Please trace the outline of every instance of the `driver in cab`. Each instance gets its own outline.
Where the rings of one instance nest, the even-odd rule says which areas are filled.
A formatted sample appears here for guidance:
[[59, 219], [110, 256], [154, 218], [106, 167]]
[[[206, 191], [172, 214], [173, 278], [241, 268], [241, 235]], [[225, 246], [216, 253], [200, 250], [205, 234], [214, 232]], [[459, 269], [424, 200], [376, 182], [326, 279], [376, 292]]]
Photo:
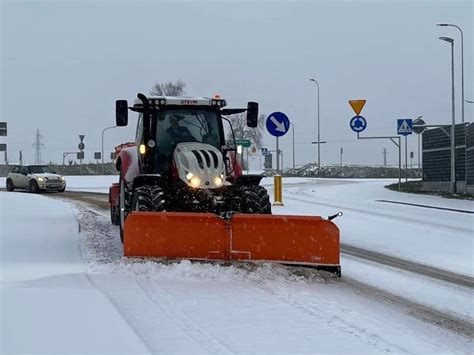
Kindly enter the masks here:
[[179, 123], [179, 118], [174, 115], [169, 118], [170, 123], [170, 127], [166, 129], [166, 131], [171, 138], [174, 143], [187, 142], [196, 142], [196, 140], [187, 127], [181, 126]]

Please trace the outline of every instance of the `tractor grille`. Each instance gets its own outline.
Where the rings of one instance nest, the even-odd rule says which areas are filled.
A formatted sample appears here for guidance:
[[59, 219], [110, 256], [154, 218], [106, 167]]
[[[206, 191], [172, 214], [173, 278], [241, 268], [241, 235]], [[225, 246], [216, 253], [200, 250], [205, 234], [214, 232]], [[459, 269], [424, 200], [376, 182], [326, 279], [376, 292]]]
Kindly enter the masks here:
[[206, 150], [192, 150], [192, 152], [195, 156], [201, 169], [205, 167], [209, 168], [213, 167], [215, 169], [219, 168], [218, 167], [218, 163], [219, 163], [217, 154], [215, 152]]

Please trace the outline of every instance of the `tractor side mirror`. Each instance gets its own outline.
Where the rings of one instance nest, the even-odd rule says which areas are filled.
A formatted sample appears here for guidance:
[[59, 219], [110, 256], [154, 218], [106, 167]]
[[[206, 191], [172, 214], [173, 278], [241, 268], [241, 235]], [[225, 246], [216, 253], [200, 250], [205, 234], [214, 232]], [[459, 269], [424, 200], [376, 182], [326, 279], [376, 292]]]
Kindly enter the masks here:
[[127, 126], [128, 122], [128, 104], [127, 100], [116, 100], [116, 125], [119, 126]]
[[256, 128], [258, 125], [258, 103], [254, 102], [248, 102], [247, 111], [247, 126], [252, 128]]

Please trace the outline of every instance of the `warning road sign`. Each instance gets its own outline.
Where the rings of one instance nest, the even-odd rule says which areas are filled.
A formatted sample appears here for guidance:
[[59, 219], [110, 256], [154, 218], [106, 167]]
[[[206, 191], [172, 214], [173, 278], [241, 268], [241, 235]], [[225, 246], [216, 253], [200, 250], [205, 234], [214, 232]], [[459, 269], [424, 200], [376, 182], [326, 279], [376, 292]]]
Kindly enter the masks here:
[[358, 100], [349, 100], [349, 103], [352, 108], [357, 116], [359, 116], [366, 102], [366, 100], [362, 99]]
[[411, 119], [398, 119], [397, 122], [397, 134], [406, 136], [412, 134], [413, 122], [413, 120]]

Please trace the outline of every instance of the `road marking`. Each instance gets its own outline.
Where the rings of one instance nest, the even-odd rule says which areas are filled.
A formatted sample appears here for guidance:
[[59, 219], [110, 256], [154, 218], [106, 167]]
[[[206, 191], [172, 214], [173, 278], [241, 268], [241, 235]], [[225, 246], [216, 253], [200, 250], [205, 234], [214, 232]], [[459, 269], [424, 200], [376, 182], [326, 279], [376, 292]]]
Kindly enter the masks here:
[[382, 202], [396, 204], [406, 205], [419, 207], [435, 209], [456, 212], [472, 214], [474, 214], [474, 211], [464, 210], [460, 209], [456, 209], [441, 207], [425, 205], [412, 203], [393, 201], [387, 200], [374, 200], [377, 202]]

